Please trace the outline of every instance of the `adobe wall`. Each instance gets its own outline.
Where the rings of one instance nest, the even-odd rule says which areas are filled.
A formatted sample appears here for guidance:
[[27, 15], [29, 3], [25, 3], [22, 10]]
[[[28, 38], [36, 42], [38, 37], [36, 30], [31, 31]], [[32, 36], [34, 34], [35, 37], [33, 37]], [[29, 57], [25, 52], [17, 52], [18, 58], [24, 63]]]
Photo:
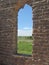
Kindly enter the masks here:
[[[20, 0], [22, 1], [18, 0], [0, 0], [0, 65], [49, 65], [49, 0]], [[32, 56], [25, 56], [16, 54], [16, 50], [17, 50], [16, 46], [18, 45], [16, 45], [17, 41], [17, 37], [16, 39], [17, 33], [17, 25], [18, 21], [17, 18], [19, 9], [23, 8], [25, 4], [28, 4], [32, 7], [33, 11], [33, 34], [34, 38], [33, 51]]]

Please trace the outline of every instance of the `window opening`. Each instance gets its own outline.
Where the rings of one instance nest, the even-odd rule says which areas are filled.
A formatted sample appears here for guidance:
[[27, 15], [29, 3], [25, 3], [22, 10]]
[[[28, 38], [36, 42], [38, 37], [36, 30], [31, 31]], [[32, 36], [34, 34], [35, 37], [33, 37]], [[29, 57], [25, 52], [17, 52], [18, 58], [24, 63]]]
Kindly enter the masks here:
[[32, 7], [26, 4], [25, 5], [23, 9], [21, 8], [18, 13], [18, 36], [17, 49], [17, 53], [21, 54], [25, 54], [30, 55], [32, 54], [32, 40], [33, 42], [32, 37], [32, 26], [33, 28], [32, 21]]

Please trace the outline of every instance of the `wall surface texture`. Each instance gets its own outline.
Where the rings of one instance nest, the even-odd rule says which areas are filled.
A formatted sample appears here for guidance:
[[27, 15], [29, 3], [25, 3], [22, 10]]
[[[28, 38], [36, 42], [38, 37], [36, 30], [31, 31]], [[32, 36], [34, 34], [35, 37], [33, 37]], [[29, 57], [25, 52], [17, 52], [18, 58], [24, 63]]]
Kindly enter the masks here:
[[[49, 65], [49, 0], [0, 0], [0, 65]], [[17, 44], [17, 37], [16, 39], [17, 33], [17, 27], [18, 19], [17, 21], [18, 13], [19, 9], [23, 8], [25, 4], [27, 4], [31, 6], [32, 7], [33, 15], [33, 35], [34, 37], [33, 50], [32, 56], [29, 56], [19, 55], [16, 53], [17, 49], [16, 46], [17, 46], [16, 42]]]

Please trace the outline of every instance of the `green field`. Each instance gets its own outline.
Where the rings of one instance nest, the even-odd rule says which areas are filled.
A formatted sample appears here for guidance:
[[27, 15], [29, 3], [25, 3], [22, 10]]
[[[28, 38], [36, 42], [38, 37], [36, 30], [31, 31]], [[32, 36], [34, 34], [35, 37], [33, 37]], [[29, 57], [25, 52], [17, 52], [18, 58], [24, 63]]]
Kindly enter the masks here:
[[32, 53], [32, 44], [33, 40], [32, 42], [32, 37], [20, 37], [19, 35], [18, 40], [18, 48], [17, 52], [21, 54], [26, 54], [31, 55]]

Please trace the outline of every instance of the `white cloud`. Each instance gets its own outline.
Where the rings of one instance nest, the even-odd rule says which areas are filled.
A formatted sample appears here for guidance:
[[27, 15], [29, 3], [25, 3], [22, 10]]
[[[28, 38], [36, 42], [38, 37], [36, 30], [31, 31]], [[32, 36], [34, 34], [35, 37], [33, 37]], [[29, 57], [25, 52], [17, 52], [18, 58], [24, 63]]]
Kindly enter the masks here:
[[25, 30], [30, 30], [32, 28], [24, 27], [26, 28], [22, 28]]
[[30, 29], [25, 28], [25, 29], [18, 30], [18, 36], [32, 36], [32, 30]]

